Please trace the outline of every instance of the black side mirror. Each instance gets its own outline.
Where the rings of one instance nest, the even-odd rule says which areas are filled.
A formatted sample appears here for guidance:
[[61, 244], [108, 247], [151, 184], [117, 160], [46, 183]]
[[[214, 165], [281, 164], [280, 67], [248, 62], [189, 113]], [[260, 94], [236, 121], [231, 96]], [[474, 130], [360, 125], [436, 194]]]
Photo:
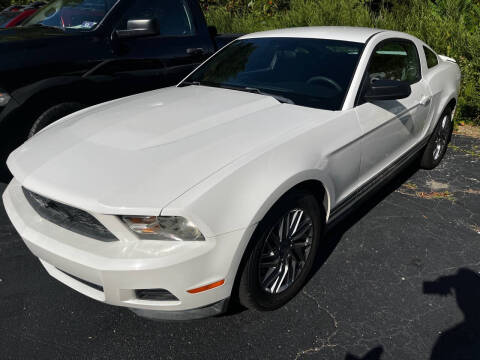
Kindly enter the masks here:
[[127, 30], [117, 30], [116, 33], [119, 38], [127, 38], [147, 36], [155, 35], [159, 33], [156, 20], [154, 19], [138, 19], [134, 20], [128, 20], [127, 25]]
[[408, 82], [403, 81], [389, 80], [374, 80], [369, 84], [368, 84], [363, 97], [367, 102], [382, 100], [394, 100], [406, 98], [410, 96], [411, 92], [411, 88]]

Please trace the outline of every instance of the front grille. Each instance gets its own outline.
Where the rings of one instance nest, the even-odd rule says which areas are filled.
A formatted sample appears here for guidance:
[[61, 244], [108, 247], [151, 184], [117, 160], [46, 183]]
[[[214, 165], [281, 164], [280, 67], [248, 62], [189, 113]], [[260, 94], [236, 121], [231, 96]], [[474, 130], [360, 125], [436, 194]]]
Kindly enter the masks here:
[[88, 213], [82, 210], [49, 199], [23, 188], [24, 195], [30, 204], [37, 212], [43, 218], [57, 225], [73, 232], [105, 242], [117, 241], [118, 239], [94, 217]]

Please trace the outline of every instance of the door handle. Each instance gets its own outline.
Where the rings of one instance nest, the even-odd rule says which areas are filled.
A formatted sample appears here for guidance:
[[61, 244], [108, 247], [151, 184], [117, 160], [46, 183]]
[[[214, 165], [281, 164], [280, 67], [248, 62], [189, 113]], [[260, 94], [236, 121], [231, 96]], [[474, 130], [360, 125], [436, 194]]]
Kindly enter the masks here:
[[431, 99], [431, 96], [428, 96], [424, 95], [419, 102], [421, 106], [426, 106], [430, 103]]
[[192, 55], [201, 55], [205, 54], [205, 50], [202, 48], [188, 48], [186, 51], [187, 54]]

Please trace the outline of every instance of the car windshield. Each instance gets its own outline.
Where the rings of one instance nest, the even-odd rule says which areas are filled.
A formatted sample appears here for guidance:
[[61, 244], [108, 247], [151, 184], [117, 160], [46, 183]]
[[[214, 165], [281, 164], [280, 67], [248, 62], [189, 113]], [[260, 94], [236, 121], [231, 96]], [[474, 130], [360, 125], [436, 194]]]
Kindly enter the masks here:
[[101, 22], [108, 12], [115, 4], [119, 0], [56, 0], [41, 9], [26, 21], [22, 26], [40, 26], [55, 27], [61, 29], [71, 29], [81, 31], [92, 30]]
[[255, 38], [237, 40], [225, 48], [200, 67], [185, 80], [182, 85], [201, 85], [221, 87], [275, 96], [279, 101], [315, 108], [333, 110], [340, 110], [364, 45], [359, 43], [321, 39], [301, 38]]
[[0, 14], [0, 28], [4, 28], [11, 20], [20, 14], [20, 12], [3, 12], [1, 13]]

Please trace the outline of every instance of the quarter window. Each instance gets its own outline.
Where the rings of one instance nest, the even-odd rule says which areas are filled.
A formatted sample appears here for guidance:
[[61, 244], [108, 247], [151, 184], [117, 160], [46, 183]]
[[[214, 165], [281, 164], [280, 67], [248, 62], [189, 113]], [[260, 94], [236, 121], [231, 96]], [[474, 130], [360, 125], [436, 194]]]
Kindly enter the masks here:
[[374, 52], [369, 65], [368, 74], [370, 81], [381, 80], [390, 80], [405, 81], [412, 84], [420, 80], [421, 74], [418, 54], [415, 46], [413, 43], [406, 41], [389, 41], [381, 44]]
[[427, 48], [428, 47], [423, 46], [423, 49], [426, 57], [427, 67], [430, 68], [434, 67], [434, 66], [438, 65], [438, 60], [437, 56], [434, 52]]
[[133, 4], [125, 13], [117, 29], [126, 30], [128, 20], [138, 20], [155, 19], [161, 36], [178, 36], [193, 35], [195, 30], [190, 12], [187, 4], [185, 0], [156, 1], [148, 0], [136, 0]]

